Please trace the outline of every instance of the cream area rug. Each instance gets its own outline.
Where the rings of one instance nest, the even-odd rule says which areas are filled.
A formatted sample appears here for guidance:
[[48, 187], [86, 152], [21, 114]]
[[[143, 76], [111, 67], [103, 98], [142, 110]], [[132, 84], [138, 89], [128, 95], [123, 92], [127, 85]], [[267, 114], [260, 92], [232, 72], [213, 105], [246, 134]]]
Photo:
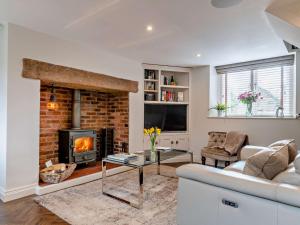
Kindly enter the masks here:
[[[144, 203], [142, 209], [136, 209], [131, 206], [102, 194], [102, 180], [99, 180], [78, 186], [34, 198], [38, 203], [71, 224], [78, 225], [176, 225], [176, 206], [177, 178], [157, 175], [155, 166], [149, 166], [144, 168]], [[131, 170], [131, 171], [107, 178], [107, 183], [110, 190], [112, 190], [121, 197], [134, 201], [138, 197], [133, 193], [138, 193], [138, 170]], [[161, 167], [161, 173], [169, 176], [171, 175], [175, 176], [175, 168], [167, 167]]]

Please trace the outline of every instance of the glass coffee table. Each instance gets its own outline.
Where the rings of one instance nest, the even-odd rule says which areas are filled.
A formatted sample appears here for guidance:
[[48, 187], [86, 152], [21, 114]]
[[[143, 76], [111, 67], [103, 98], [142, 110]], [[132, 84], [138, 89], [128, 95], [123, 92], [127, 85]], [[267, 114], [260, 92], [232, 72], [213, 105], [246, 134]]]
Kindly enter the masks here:
[[[177, 156], [186, 155], [186, 154], [190, 156], [190, 162], [193, 163], [193, 153], [189, 151], [176, 149], [170, 150], [157, 150], [157, 157], [155, 162], [150, 161], [150, 150], [146, 150], [141, 154], [137, 154], [137, 158], [132, 159], [125, 163], [105, 158], [102, 161], [102, 193], [112, 198], [117, 199], [134, 207], [139, 209], [142, 208], [144, 199], [144, 190], [143, 186], [144, 176], [144, 170], [143, 172], [145, 166], [153, 165], [157, 165], [157, 175], [161, 175], [160, 167], [162, 162], [169, 159], [177, 157]], [[119, 165], [129, 167], [138, 171], [137, 177], [138, 175], [139, 188], [138, 199], [137, 203], [129, 200], [127, 200], [118, 196], [114, 193], [108, 188], [106, 183], [107, 175], [107, 164]], [[113, 176], [117, 175], [123, 172], [121, 172], [110, 176]]]

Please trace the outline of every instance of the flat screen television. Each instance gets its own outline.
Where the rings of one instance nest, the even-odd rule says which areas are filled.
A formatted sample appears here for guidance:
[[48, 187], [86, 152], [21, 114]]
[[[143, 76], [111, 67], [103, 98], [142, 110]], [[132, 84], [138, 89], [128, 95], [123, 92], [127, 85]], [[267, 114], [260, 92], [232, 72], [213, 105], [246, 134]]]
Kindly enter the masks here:
[[145, 110], [144, 117], [144, 128], [158, 127], [159, 128], [163, 130], [161, 131], [187, 131], [187, 105], [154, 105], [146, 104], [144, 110]]

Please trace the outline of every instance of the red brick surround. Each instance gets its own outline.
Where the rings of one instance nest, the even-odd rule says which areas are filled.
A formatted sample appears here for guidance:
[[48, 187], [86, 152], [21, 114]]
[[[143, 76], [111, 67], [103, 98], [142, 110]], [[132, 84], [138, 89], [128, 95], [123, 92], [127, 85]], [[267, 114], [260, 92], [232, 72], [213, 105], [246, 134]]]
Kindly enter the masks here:
[[[81, 128], [86, 129], [92, 129], [97, 131], [97, 138], [99, 143], [100, 136], [99, 132], [101, 128], [115, 128], [115, 149], [117, 150], [121, 149], [122, 142], [128, 143], [128, 136], [129, 132], [128, 125], [129, 101], [128, 93], [122, 93], [114, 94], [91, 91], [81, 91]], [[56, 111], [50, 111], [46, 108], [51, 94], [51, 87], [45, 85], [41, 85], [40, 100], [40, 160], [39, 158], [40, 167], [43, 168], [46, 161], [51, 160], [56, 164], [58, 161], [58, 130], [71, 128], [72, 116], [72, 102], [73, 90], [65, 88], [55, 88], [55, 94], [60, 108]]]

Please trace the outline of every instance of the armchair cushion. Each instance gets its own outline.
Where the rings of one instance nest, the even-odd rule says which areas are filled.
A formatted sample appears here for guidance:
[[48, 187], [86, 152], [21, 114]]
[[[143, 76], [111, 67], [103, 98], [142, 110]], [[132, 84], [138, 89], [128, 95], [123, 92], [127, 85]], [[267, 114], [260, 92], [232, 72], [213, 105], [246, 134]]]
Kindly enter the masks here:
[[209, 137], [207, 147], [224, 147], [225, 142], [226, 138], [226, 132], [217, 132], [213, 131], [208, 133], [209, 135]]

